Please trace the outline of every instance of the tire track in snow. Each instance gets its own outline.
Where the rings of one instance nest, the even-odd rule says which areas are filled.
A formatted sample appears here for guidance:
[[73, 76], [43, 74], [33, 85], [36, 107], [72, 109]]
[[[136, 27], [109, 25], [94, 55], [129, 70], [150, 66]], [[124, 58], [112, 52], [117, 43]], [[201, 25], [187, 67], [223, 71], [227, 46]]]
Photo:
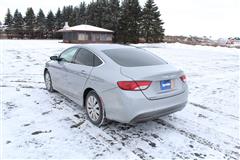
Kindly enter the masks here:
[[[127, 159], [140, 160], [141, 158], [139, 155], [133, 152], [127, 148], [118, 141], [117, 141], [114, 139], [109, 135], [104, 132], [103, 131], [102, 129], [95, 126], [89, 122], [87, 121], [86, 121], [78, 128], [81, 130], [85, 132], [89, 137], [91, 139], [96, 142], [95, 143], [95, 144], [103, 146], [106, 146], [106, 149], [103, 151], [111, 152], [109, 153], [114, 154], [116, 151], [121, 153], [121, 155], [124, 155], [126, 160]], [[92, 159], [101, 158], [102, 155], [103, 157], [103, 153], [97, 153], [95, 157]], [[72, 122], [76, 124], [80, 121], [79, 120], [73, 117], [71, 117]]]
[[195, 107], [197, 107], [211, 112], [220, 114], [224, 116], [229, 117], [233, 119], [238, 121], [239, 119], [240, 118], [233, 115], [225, 114], [221, 111], [211, 109], [211, 108], [197, 103], [191, 102], [188, 103], [192, 105]]
[[[228, 135], [222, 132], [220, 132], [216, 130], [213, 128], [209, 128], [208, 126], [200, 124], [198, 122], [190, 120], [191, 119], [186, 119], [186, 117], [183, 117], [178, 114], [176, 115], [169, 115], [164, 121], [168, 122], [167, 123], [171, 122], [171, 124], [174, 124], [175, 128], [180, 128], [188, 132], [190, 132], [194, 134], [196, 134], [201, 137], [203, 137], [208, 140], [210, 139], [214, 144], [223, 148], [225, 148], [226, 151], [224, 152], [231, 152], [235, 149], [236, 152], [239, 152], [240, 150], [240, 142], [239, 138], [236, 138]], [[214, 137], [205, 137], [209, 135]]]
[[156, 120], [153, 121], [156, 122], [164, 126], [168, 126], [167, 127], [177, 131], [181, 134], [195, 141], [204, 145], [221, 153], [225, 153], [225, 157], [223, 158], [227, 158], [236, 159], [236, 160], [240, 158], [240, 156], [239, 152], [231, 151], [225, 151], [221, 148], [220, 147], [218, 144], [215, 144], [208, 140], [197, 135], [192, 133], [179, 128], [176, 128], [175, 126], [168, 122], [164, 120], [160, 119]]
[[[137, 152], [147, 159], [162, 158], [167, 158], [171, 157], [174, 158], [178, 157], [179, 158], [183, 157], [189, 159], [193, 159], [197, 157], [206, 157], [206, 151], [202, 153], [200, 150], [196, 151], [190, 147], [181, 147], [172, 143], [169, 138], [165, 139], [167, 135], [166, 133], [170, 133], [170, 137], [172, 135], [171, 132], [177, 132], [172, 128], [162, 124], [156, 125], [158, 123], [151, 122], [155, 127], [150, 130], [146, 129], [148, 128], [147, 124], [139, 124], [142, 126], [131, 126], [124, 124], [119, 124], [114, 122], [111, 126], [107, 126], [104, 130], [108, 134], [112, 136], [115, 140], [121, 142], [123, 145], [133, 149], [133, 152]], [[196, 143], [194, 139], [191, 139], [183, 134], [185, 143], [191, 144], [192, 140]], [[215, 152], [215, 156], [209, 158], [214, 158], [218, 157]], [[220, 157], [222, 158], [221, 153], [218, 153]], [[182, 135], [177, 131], [179, 133], [175, 133]], [[160, 134], [165, 134], [164, 136]]]
[[[115, 128], [111, 126], [110, 127], [106, 126], [107, 127], [103, 130], [105, 131], [110, 135], [114, 137], [114, 139], [123, 143], [123, 145], [127, 146], [132, 141], [138, 141], [145, 142], [154, 148], [155, 147], [161, 145], [165, 146], [167, 145], [173, 148], [175, 147], [170, 144], [166, 143], [163, 138], [160, 137], [162, 136], [154, 135], [154, 131], [148, 131], [151, 133], [144, 133], [144, 129], [143, 131], [139, 126], [134, 126], [132, 127], [128, 125], [121, 124], [117, 124]], [[161, 119], [153, 121], [161, 125], [153, 129], [154, 130], [159, 130], [159, 132], [161, 132], [160, 128], [165, 127], [166, 130], [172, 130], [184, 136], [189, 139], [202, 145], [213, 150], [214, 150], [220, 154], [224, 154], [222, 158], [239, 159], [240, 155], [239, 155], [238, 151], [230, 150], [225, 150], [221, 148], [224, 143], [229, 146], [232, 146], [236, 148], [238, 147], [238, 143], [234, 144], [230, 141], [234, 138], [230, 139], [228, 136], [229, 140], [228, 142], [216, 143], [218, 144], [214, 143], [207, 139], [190, 132], [185, 130], [181, 128], [178, 128], [168, 122], [164, 120]], [[195, 152], [191, 153], [192, 157], [188, 155], [187, 156], [185, 151], [180, 149], [181, 150], [174, 151], [170, 151], [172, 155], [175, 155], [175, 157], [182, 158], [192, 158], [196, 157], [200, 158], [204, 158], [207, 156], [203, 153], [199, 153]], [[147, 159], [158, 158], [160, 157], [155, 157], [149, 152], [141, 148], [139, 150], [138, 146], [135, 150], [140, 151], [144, 156], [144, 154], [149, 155]], [[161, 144], [151, 141], [151, 136], [155, 138], [152, 140], [158, 140]], [[123, 133], [122, 130], [126, 130], [128, 132]], [[134, 136], [134, 134], [138, 135], [139, 136]], [[128, 131], [128, 130], [132, 130], [133, 131]], [[189, 146], [193, 147], [192, 145]]]

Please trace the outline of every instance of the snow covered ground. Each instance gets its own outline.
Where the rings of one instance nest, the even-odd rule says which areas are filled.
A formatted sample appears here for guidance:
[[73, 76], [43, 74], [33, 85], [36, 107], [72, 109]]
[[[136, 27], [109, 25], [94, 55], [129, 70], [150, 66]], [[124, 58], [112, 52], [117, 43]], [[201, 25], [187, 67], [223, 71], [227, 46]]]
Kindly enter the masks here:
[[2, 121], [2, 135], [0, 139], [3, 150], [2, 158], [59, 158], [114, 159], [154, 159], [158, 158], [165, 159], [188, 159], [240, 159], [240, 122], [239, 118], [240, 112], [239, 99], [240, 81], [239, 83], [240, 57], [240, 50], [232, 48], [194, 46], [179, 44], [139, 44], [138, 47], [142, 47], [160, 56], [169, 62], [183, 69], [187, 75], [190, 93], [189, 98], [189, 102], [184, 110], [159, 119], [138, 124], [133, 126], [114, 122], [100, 128], [95, 127], [87, 120], [83, 109], [78, 105], [58, 93], [48, 93], [45, 88], [43, 78], [43, 71], [44, 65], [51, 55], [57, 54], [73, 44], [64, 44], [54, 40], [0, 40], [1, 56], [1, 71], [0, 78]]

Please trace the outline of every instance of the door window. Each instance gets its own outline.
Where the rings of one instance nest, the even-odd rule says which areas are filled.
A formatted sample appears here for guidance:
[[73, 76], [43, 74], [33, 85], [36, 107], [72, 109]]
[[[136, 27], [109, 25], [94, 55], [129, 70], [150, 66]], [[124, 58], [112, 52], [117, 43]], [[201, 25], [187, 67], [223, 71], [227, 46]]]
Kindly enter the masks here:
[[72, 62], [73, 60], [73, 58], [75, 54], [78, 49], [79, 48], [74, 47], [72, 48], [70, 48], [64, 51], [60, 56], [61, 59], [62, 57], [62, 60], [68, 62]]

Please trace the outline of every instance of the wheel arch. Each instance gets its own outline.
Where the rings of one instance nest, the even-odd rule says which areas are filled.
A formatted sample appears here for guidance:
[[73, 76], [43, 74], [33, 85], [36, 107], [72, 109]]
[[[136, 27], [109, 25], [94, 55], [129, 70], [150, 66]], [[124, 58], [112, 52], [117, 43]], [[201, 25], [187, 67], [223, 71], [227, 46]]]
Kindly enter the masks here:
[[44, 70], [44, 76], [45, 74], [48, 70], [46, 67]]
[[94, 89], [89, 87], [90, 88], [86, 88], [84, 91], [83, 96], [83, 107], [85, 107], [85, 101], [87, 96], [90, 91], [95, 91], [96, 92]]
[[92, 91], [96, 92], [96, 93], [98, 96], [100, 100], [102, 105], [100, 106], [102, 106], [103, 116], [102, 120], [99, 125], [100, 126], [107, 123], [105, 107], [104, 108], [104, 103], [101, 97], [97, 92], [97, 91], [92, 88], [88, 87], [90, 88], [86, 88], [84, 91], [83, 96], [83, 107], [85, 107], [86, 99], [87, 96], [90, 91]]

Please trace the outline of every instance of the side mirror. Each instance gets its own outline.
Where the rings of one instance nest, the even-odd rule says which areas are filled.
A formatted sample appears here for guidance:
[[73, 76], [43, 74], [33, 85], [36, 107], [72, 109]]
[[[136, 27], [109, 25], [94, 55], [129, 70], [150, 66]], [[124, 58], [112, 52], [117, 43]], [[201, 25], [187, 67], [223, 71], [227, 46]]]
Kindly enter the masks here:
[[50, 59], [54, 61], [60, 61], [61, 59], [57, 56], [51, 56]]

